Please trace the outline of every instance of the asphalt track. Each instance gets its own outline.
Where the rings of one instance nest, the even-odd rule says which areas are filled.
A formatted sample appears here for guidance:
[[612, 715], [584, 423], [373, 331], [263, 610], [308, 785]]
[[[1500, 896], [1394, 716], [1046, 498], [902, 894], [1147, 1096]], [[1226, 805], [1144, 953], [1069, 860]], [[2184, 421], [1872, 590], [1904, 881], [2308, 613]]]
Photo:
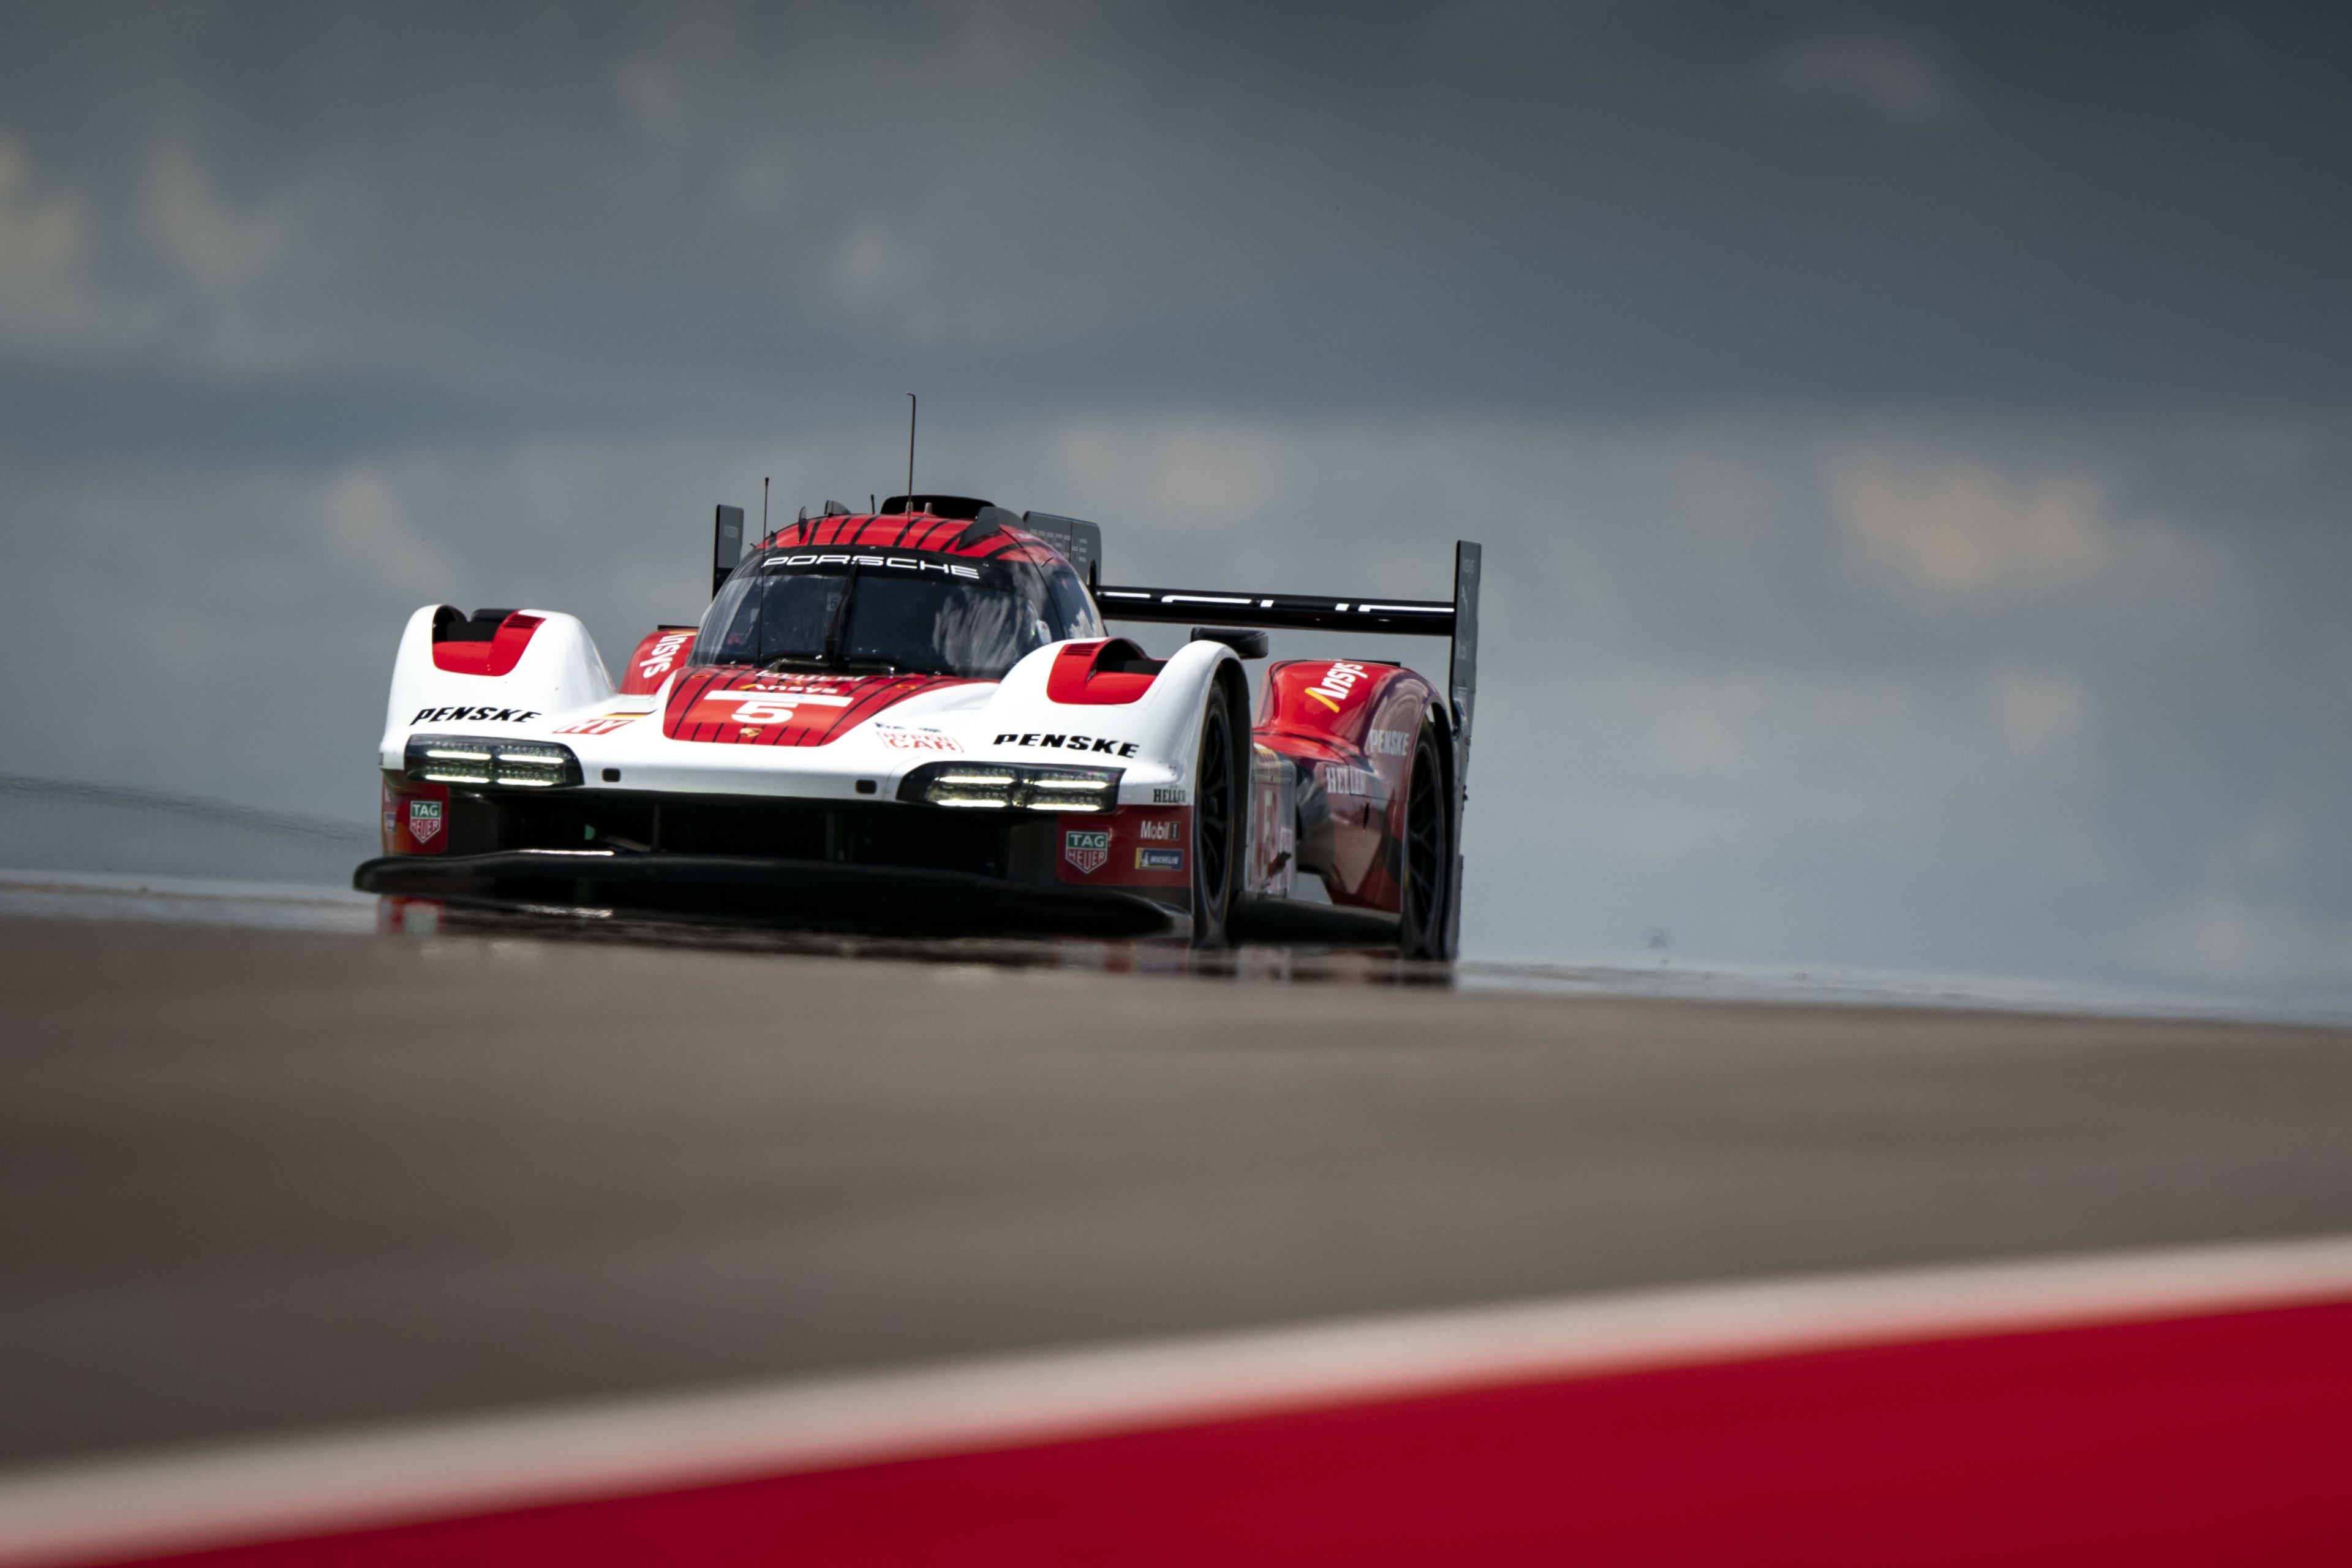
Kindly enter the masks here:
[[1636, 1286], [2352, 1230], [2352, 1030], [2202, 1021], [1483, 993], [1371, 984], [1301, 984], [466, 937], [418, 940], [152, 924], [1, 921], [0, 940], [0, 1460], [39, 1458], [950, 1356]]

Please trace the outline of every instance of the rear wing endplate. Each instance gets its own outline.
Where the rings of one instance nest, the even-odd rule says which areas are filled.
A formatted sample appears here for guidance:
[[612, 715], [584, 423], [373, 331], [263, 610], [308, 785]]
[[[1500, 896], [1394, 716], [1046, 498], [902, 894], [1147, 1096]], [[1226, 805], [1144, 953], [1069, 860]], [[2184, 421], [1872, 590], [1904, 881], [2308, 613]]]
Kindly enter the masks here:
[[1091, 591], [1100, 594], [1101, 529], [1092, 521], [1032, 510], [1021, 514], [1020, 525], [1056, 549], [1072, 565]]
[[743, 557], [744, 510], [740, 507], [720, 504], [716, 507], [715, 525], [714, 563], [711, 592], [714, 598]]
[[[1456, 850], [1447, 951], [1457, 951], [1463, 858], [1461, 837], [1475, 715], [1482, 548], [1476, 542], [1456, 542], [1452, 602], [1231, 593], [1114, 585], [1095, 586], [1097, 601], [1106, 619], [1276, 629], [1370, 632], [1447, 637], [1450, 641], [1449, 689], [1454, 759], [1454, 843]], [[1031, 513], [1028, 526], [1036, 532], [1038, 514]], [[1098, 534], [1093, 545], [1098, 560]]]

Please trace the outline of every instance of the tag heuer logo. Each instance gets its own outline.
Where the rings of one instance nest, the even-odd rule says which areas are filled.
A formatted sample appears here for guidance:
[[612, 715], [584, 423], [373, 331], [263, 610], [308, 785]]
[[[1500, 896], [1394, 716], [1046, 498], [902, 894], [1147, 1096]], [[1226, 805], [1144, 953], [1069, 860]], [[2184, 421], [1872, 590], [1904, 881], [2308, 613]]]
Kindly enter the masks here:
[[443, 825], [443, 802], [413, 799], [409, 804], [409, 830], [412, 837], [420, 843], [429, 841], [440, 832]]
[[1108, 862], [1111, 834], [1108, 831], [1072, 830], [1066, 832], [1065, 858], [1083, 875], [1089, 875]]

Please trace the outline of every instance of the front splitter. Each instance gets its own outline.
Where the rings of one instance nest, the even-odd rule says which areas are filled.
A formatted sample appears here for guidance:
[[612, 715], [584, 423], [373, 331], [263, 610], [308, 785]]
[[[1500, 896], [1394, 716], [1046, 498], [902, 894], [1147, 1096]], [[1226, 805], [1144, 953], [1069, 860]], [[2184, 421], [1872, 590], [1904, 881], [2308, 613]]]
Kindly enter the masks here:
[[1024, 934], [1137, 937], [1171, 934], [1181, 917], [1139, 894], [1109, 889], [1039, 886], [952, 871], [752, 857], [551, 850], [511, 850], [467, 857], [394, 856], [364, 861], [353, 873], [352, 885], [361, 891], [492, 908], [586, 909], [761, 922], [805, 929], [927, 936]]

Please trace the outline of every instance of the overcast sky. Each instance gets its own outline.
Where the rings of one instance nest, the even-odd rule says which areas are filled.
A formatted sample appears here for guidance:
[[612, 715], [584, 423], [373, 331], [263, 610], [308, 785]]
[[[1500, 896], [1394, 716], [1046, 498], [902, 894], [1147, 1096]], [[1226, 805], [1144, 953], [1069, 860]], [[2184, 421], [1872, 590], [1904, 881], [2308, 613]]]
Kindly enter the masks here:
[[2339, 7], [1591, 4], [1405, 5], [339, 5], [0, 6], [0, 771], [129, 784], [366, 819], [392, 647], [418, 603], [525, 604], [583, 614], [614, 660], [645, 627], [698, 615], [710, 503], [799, 505], [895, 488], [907, 389], [924, 394], [921, 484], [1102, 521], [1113, 578], [1286, 591], [1443, 595], [1453, 539], [1482, 539], [1491, 571], [1465, 943], [1480, 956], [1654, 959], [1654, 929], [1675, 962], [1888, 967], [2352, 1000], [2352, 37]]

